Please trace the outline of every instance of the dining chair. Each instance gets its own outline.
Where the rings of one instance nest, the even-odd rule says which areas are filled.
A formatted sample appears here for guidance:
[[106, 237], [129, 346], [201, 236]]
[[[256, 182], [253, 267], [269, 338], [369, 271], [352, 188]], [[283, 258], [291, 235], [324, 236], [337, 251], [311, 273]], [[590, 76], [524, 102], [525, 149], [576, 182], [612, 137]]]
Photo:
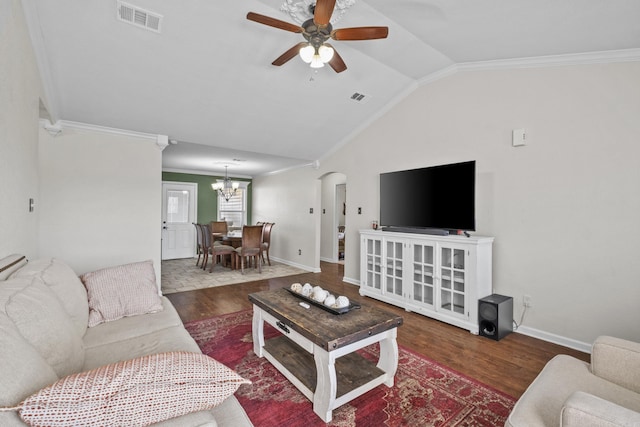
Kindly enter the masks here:
[[236, 269], [239, 261], [242, 272], [244, 275], [244, 268], [247, 260], [252, 258], [255, 262], [261, 274], [261, 259], [262, 237], [263, 225], [256, 225], [254, 226], [244, 226], [242, 230], [242, 245], [238, 248], [235, 249]]
[[211, 252], [211, 235], [209, 225], [205, 224], [200, 224], [200, 228], [202, 236], [202, 240], [203, 254], [204, 255], [203, 262], [201, 266], [202, 270], [206, 269], [208, 263], [208, 259]]
[[212, 272], [218, 261], [218, 258], [226, 255], [230, 256], [231, 267], [234, 268], [234, 248], [230, 246], [217, 243], [213, 245], [213, 238], [210, 225], [208, 224], [201, 224], [200, 227], [202, 231], [203, 238], [204, 260], [201, 268], [205, 270], [208, 264], [209, 256], [213, 259], [211, 260], [212, 264], [208, 272]]
[[200, 224], [195, 223], [191, 223], [194, 225], [196, 233], [197, 247], [197, 252], [198, 258], [196, 264], [198, 267], [201, 259], [204, 255], [202, 232], [200, 225]]
[[211, 221], [210, 224], [211, 232], [215, 234], [219, 234], [222, 236], [218, 237], [218, 236], [214, 237], [214, 244], [218, 243], [222, 240], [224, 236], [228, 234], [228, 226], [226, 221]]
[[262, 241], [261, 250], [261, 256], [263, 264], [265, 260], [265, 252], [266, 254], [266, 259], [269, 266], [271, 266], [269, 254], [272, 227], [276, 224], [269, 222], [262, 223], [257, 223], [263, 225]]
[[212, 263], [209, 272], [213, 272], [213, 270], [219, 259], [221, 264], [224, 264], [223, 259], [224, 256], [229, 255], [231, 266], [230, 264], [231, 269], [235, 269], [235, 249], [231, 246], [227, 245], [221, 244], [213, 244], [210, 249], [210, 251], [212, 258]]

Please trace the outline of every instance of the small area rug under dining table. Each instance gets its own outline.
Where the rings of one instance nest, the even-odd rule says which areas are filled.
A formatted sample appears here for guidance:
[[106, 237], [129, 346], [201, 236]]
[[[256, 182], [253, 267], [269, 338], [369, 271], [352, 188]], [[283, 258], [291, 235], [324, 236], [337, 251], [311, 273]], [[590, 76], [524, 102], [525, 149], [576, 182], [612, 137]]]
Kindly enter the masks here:
[[264, 264], [261, 273], [256, 267], [246, 268], [244, 274], [240, 269], [234, 270], [216, 264], [213, 273], [209, 273], [210, 261], [207, 270], [200, 269], [196, 264], [196, 259], [192, 258], [168, 260], [162, 260], [161, 282], [163, 294], [167, 294], [228, 285], [305, 273], [309, 271], [292, 266], [272, 261], [272, 265]]
[[[235, 394], [255, 426], [260, 427], [280, 426], [299, 427], [332, 426], [336, 427], [359, 426], [440, 426], [444, 427], [461, 426], [503, 426], [508, 415], [515, 402], [513, 398], [490, 387], [424, 357], [399, 345], [399, 363], [393, 388], [381, 385], [333, 411], [333, 420], [327, 425], [312, 411], [312, 403], [264, 358], [259, 358], [254, 354], [251, 329], [252, 309], [220, 316], [186, 323], [186, 327], [204, 353], [232, 368], [245, 378], [252, 380], [252, 385], [242, 385]], [[378, 349], [377, 344], [359, 351], [365, 357], [377, 361]], [[265, 340], [280, 333], [265, 324]]]

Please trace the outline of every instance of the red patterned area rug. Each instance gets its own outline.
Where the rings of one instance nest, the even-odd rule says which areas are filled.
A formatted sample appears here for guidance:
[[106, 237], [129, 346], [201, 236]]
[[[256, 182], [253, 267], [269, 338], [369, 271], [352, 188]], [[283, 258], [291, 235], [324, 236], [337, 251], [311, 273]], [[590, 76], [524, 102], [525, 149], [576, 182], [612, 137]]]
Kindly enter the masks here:
[[[252, 381], [253, 385], [242, 385], [235, 394], [256, 427], [282, 426], [297, 427], [334, 426], [338, 427], [357, 426], [367, 427], [374, 426], [484, 426], [488, 427], [503, 426], [508, 415], [515, 402], [513, 398], [413, 352], [399, 345], [399, 364], [394, 386], [390, 388], [381, 385], [333, 411], [333, 420], [326, 425], [313, 411], [311, 403], [281, 374], [264, 358], [259, 358], [254, 354], [251, 329], [252, 311], [247, 310], [218, 317], [190, 322], [185, 325], [204, 353], [234, 369], [242, 376]], [[359, 351], [365, 357], [377, 360], [378, 348], [376, 344]], [[276, 336], [279, 332], [265, 324], [265, 338]]]

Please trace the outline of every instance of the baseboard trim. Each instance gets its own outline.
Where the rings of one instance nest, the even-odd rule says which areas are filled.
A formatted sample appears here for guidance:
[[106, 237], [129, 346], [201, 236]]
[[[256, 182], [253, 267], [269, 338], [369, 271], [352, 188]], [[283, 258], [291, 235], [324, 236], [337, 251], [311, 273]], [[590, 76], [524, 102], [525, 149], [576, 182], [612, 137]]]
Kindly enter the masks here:
[[355, 285], [360, 286], [360, 281], [357, 279], [352, 278], [344, 276], [342, 280], [347, 283]]
[[321, 272], [321, 269], [319, 268], [312, 267], [292, 262], [291, 261], [271, 256], [270, 258], [275, 261], [284, 264], [288, 265], [305, 270], [310, 272], [317, 273]]
[[525, 326], [520, 326], [515, 332], [535, 338], [545, 341], [560, 345], [590, 354], [591, 350], [592, 344], [575, 340], [565, 337]]
[[[520, 326], [515, 332], [538, 339], [556, 344], [589, 354], [591, 353], [592, 344], [575, 340], [565, 337], [525, 326]], [[360, 286], [360, 280], [344, 276], [342, 280], [347, 283]]]

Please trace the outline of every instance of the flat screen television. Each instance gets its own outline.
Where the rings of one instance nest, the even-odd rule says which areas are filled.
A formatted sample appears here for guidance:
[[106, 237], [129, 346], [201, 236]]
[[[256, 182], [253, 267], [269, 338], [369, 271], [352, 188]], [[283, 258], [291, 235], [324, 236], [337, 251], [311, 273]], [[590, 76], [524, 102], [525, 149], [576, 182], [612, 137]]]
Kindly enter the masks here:
[[452, 230], [475, 231], [475, 161], [460, 162], [417, 169], [384, 173], [380, 174], [380, 225], [386, 230], [425, 232], [425, 229], [450, 231]]

